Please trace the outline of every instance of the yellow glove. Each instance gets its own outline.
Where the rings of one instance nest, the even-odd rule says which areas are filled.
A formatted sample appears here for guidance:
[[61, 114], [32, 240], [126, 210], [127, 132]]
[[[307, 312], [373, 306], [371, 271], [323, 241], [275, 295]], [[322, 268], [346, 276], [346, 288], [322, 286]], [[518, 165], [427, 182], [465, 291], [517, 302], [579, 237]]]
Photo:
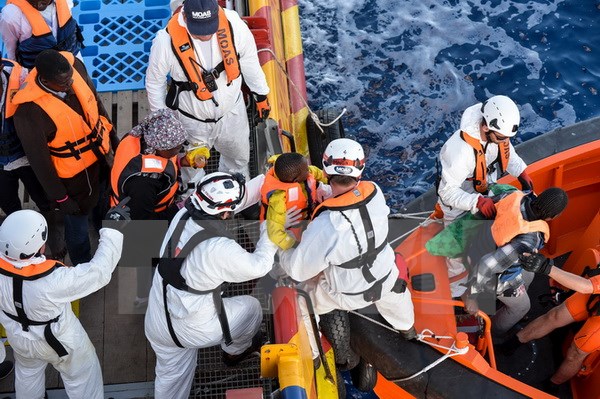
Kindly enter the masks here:
[[191, 167], [198, 168], [204, 168], [206, 164], [207, 160], [210, 156], [210, 150], [206, 147], [199, 147], [191, 150], [187, 152], [185, 156]]
[[273, 154], [267, 161], [267, 163], [273, 166], [277, 159], [281, 154]]

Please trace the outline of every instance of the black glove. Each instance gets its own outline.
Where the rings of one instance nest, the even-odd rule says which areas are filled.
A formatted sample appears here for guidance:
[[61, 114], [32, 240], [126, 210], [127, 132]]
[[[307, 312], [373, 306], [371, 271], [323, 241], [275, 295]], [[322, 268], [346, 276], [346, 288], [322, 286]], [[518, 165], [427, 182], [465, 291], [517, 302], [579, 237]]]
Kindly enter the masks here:
[[120, 221], [131, 221], [130, 212], [130, 208], [125, 205], [132, 199], [128, 196], [123, 199], [123, 200], [113, 207], [108, 210], [105, 217], [105, 220]]
[[121, 231], [131, 220], [130, 213], [130, 208], [125, 205], [132, 199], [128, 196], [123, 199], [123, 200], [113, 207], [109, 209], [105, 216], [105, 227], [106, 227]]
[[554, 264], [552, 259], [547, 259], [544, 255], [537, 253], [529, 255], [520, 255], [519, 258], [521, 265], [523, 269], [528, 271], [540, 274], [548, 275], [550, 273], [551, 269]]
[[79, 215], [81, 212], [80, 208], [77, 202], [71, 198], [67, 195], [64, 200], [58, 201], [57, 202], [58, 206], [62, 214], [67, 215]]

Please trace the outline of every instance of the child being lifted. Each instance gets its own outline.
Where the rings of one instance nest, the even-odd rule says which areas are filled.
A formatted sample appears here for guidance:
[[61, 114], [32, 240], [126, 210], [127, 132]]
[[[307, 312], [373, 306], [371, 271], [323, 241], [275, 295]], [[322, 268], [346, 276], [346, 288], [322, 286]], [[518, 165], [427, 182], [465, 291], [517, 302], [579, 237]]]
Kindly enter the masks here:
[[261, 209], [260, 220], [267, 220], [267, 228], [269, 239], [283, 250], [289, 249], [299, 243], [303, 228], [300, 223], [295, 223], [290, 226], [286, 226], [286, 213], [288, 213], [288, 219], [308, 220], [317, 204], [330, 194], [329, 186], [320, 183], [327, 183], [327, 178], [323, 171], [315, 166], [309, 165], [306, 159], [299, 153], [285, 153], [271, 157], [268, 162], [275, 164], [267, 172], [261, 191]]

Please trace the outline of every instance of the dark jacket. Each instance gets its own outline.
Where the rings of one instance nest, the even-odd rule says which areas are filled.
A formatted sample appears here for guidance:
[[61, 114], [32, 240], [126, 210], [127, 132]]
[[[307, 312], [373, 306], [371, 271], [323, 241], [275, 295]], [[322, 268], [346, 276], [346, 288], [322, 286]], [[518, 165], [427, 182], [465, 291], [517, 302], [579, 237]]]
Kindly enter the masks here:
[[[71, 178], [59, 178], [52, 162], [48, 147], [48, 142], [52, 141], [56, 133], [56, 128], [53, 121], [42, 108], [33, 102], [20, 104], [13, 118], [16, 130], [31, 165], [38, 179], [42, 185], [49, 199], [54, 201], [64, 198], [67, 194], [79, 204], [82, 214], [88, 214], [98, 201], [101, 175], [106, 176], [108, 166], [105, 159], [96, 162], [80, 173]], [[95, 95], [98, 105], [99, 114], [111, 120], [98, 97], [95, 88], [83, 64], [79, 59], [75, 59], [74, 68], [84, 79]], [[63, 101], [78, 114], [83, 115], [82, 108], [74, 92], [70, 90]], [[116, 136], [113, 128], [111, 137]]]

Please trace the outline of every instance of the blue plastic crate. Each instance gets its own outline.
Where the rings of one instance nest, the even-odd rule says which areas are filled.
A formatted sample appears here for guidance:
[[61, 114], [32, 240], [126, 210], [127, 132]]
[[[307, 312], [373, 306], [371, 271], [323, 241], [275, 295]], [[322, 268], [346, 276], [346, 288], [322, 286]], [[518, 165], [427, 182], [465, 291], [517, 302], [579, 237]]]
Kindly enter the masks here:
[[76, 3], [72, 13], [82, 27], [85, 47], [82, 52], [86, 66], [99, 92], [143, 89], [145, 75], [151, 43], [157, 31], [165, 26], [171, 14], [168, 0], [83, 0]]
[[[73, 14], [83, 29], [85, 47], [82, 52], [85, 64], [99, 92], [143, 89], [151, 43], [157, 31], [164, 27], [171, 15], [168, 0], [78, 0], [74, 2]], [[7, 0], [0, 0], [0, 7], [4, 6]]]

